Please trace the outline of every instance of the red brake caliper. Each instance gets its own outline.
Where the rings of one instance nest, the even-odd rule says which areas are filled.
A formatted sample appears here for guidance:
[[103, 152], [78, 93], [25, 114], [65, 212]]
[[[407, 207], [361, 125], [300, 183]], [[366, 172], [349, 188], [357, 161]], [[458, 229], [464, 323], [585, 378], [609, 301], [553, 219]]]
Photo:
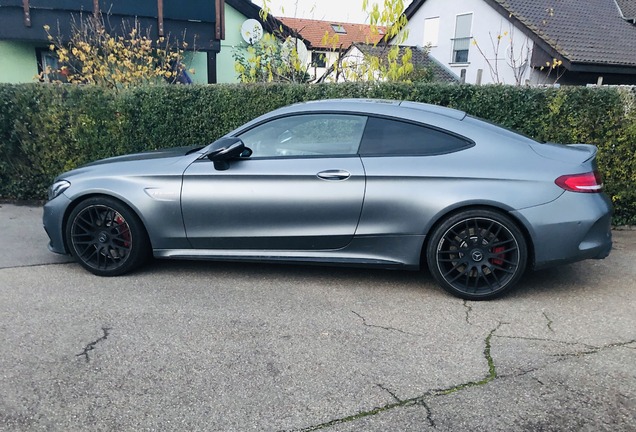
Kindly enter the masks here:
[[[498, 255], [498, 257], [491, 260], [492, 264], [500, 266], [503, 264], [503, 259], [505, 259], [505, 254], [500, 254], [502, 255]], [[499, 246], [492, 249], [492, 253], [494, 254], [498, 254], [504, 251], [506, 247], [502, 246]]]
[[[130, 246], [130, 233], [128, 229], [126, 229], [122, 236], [125, 240], [124, 244], [125, 248]], [[118, 214], [115, 218], [115, 222], [119, 225], [123, 225], [125, 222], [123, 218]]]

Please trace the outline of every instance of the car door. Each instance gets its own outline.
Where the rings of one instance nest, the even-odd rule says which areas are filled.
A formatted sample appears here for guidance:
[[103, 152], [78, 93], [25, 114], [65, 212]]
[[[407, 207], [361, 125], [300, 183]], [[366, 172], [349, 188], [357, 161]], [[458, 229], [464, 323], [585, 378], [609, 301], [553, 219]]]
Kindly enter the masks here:
[[193, 248], [210, 249], [296, 250], [338, 249], [347, 245], [354, 235], [360, 216], [365, 188], [365, 176], [361, 160], [357, 153], [366, 122], [365, 116], [334, 114], [304, 114], [272, 119], [238, 135], [253, 153], [250, 158], [231, 161], [228, 170], [216, 170], [213, 163], [204, 158], [194, 163], [184, 172], [182, 195], [182, 211], [187, 236]]

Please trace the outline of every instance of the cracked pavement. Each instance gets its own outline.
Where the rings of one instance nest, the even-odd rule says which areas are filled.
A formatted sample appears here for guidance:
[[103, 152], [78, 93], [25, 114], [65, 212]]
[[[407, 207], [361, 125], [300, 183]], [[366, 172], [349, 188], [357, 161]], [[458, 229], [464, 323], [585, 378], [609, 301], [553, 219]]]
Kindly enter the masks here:
[[514, 293], [494, 302], [474, 302], [455, 299], [436, 287], [427, 271], [420, 273], [340, 268], [201, 262], [158, 261], [134, 275], [100, 279], [46, 250], [46, 236], [41, 227], [41, 208], [0, 204], [0, 243], [6, 245], [0, 253], [0, 430], [223, 430], [312, 431], [459, 430], [636, 431], [636, 231], [614, 231], [615, 249], [607, 260], [582, 262], [527, 275]]

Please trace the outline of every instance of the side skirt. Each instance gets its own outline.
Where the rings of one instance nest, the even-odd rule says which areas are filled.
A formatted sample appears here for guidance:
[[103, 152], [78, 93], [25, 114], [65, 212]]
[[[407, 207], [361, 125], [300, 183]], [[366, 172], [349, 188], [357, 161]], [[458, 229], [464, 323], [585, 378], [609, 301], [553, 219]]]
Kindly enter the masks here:
[[347, 247], [335, 250], [309, 250], [301, 251], [279, 250], [242, 250], [220, 249], [157, 249], [152, 252], [156, 258], [191, 259], [202, 260], [297, 263], [373, 267], [416, 270], [420, 268], [420, 257], [424, 236], [366, 236], [354, 238]]

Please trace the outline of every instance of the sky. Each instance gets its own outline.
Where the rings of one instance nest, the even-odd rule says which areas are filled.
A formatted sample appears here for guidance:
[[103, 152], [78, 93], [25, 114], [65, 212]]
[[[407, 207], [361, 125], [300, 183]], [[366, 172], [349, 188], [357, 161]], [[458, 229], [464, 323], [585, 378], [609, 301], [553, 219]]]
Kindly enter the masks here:
[[[336, 21], [358, 23], [365, 23], [367, 20], [367, 14], [362, 11], [362, 0], [267, 0], [268, 6], [274, 16], [282, 16], [289, 17], [306, 18], [331, 21]], [[262, 6], [262, 0], [253, 0], [254, 3]], [[375, 1], [371, 0], [368, 3], [372, 3]], [[382, 0], [377, 2], [382, 4]]]

